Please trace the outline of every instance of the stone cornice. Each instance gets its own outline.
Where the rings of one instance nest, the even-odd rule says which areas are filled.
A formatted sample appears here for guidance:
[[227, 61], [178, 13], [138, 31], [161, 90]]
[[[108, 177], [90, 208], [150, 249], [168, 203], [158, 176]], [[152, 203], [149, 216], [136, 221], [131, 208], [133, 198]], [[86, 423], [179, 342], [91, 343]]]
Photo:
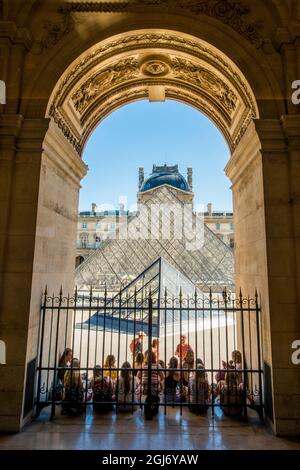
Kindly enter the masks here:
[[38, 118], [36, 119], [24, 119], [17, 141], [17, 150], [23, 152], [21, 151], [30, 152], [36, 152], [40, 153], [42, 150], [43, 142], [46, 134], [49, 127], [50, 119], [46, 118]]
[[255, 128], [260, 142], [261, 150], [263, 154], [270, 153], [281, 153], [287, 150], [285, 137], [281, 121], [278, 119], [254, 119]]
[[0, 137], [9, 136], [17, 137], [20, 131], [22, 124], [23, 120], [23, 116], [20, 114], [1, 114], [0, 117]]

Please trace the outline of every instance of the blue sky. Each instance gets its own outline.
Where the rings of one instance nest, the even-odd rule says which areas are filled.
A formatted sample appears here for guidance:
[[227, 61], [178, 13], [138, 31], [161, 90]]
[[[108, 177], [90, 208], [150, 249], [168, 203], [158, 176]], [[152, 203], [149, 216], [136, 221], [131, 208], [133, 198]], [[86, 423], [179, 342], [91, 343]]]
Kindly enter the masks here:
[[136, 196], [138, 184], [138, 168], [144, 165], [146, 177], [151, 171], [153, 164], [161, 165], [165, 163], [171, 165], [178, 164], [181, 173], [185, 176], [187, 167], [192, 165], [194, 172], [193, 179], [194, 183], [195, 203], [202, 204], [213, 203], [215, 209], [226, 210], [232, 209], [232, 194], [230, 188], [230, 182], [223, 171], [230, 155], [229, 150], [222, 134], [211, 121], [198, 111], [190, 107], [175, 101], [167, 101], [163, 103], [150, 103], [146, 101], [140, 101], [120, 108], [105, 119], [93, 132], [88, 141], [84, 151], [83, 158], [89, 169], [87, 175], [82, 181], [82, 188], [80, 194], [80, 210], [90, 210], [90, 203], [118, 205], [120, 196], [126, 196], [128, 201], [128, 207], [136, 203]]

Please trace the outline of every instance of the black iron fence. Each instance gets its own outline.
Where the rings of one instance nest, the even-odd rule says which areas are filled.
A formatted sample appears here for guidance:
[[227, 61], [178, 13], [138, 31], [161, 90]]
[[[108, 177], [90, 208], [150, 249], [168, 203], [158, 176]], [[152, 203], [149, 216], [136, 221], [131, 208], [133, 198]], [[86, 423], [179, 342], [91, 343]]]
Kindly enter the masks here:
[[166, 413], [168, 407], [178, 407], [182, 413], [185, 408], [197, 414], [205, 414], [210, 408], [213, 418], [217, 407], [228, 415], [240, 415], [246, 419], [250, 407], [263, 419], [263, 390], [260, 329], [260, 308], [257, 294], [252, 298], [244, 298], [240, 292], [238, 299], [224, 291], [222, 295], [198, 295], [197, 290], [193, 296], [184, 298], [181, 290], [177, 296], [169, 296], [167, 290], [162, 295], [158, 287], [144, 285], [142, 290], [122, 291], [109, 299], [107, 292], [100, 294], [75, 292], [74, 296], [50, 295], [45, 292], [41, 310], [40, 345], [36, 386], [36, 410], [38, 415], [43, 407], [51, 406], [51, 419], [58, 412], [71, 415], [84, 412], [90, 405], [95, 412], [103, 413], [113, 409], [117, 412], [133, 412], [140, 407], [144, 410], [146, 418], [150, 418], [161, 409]]

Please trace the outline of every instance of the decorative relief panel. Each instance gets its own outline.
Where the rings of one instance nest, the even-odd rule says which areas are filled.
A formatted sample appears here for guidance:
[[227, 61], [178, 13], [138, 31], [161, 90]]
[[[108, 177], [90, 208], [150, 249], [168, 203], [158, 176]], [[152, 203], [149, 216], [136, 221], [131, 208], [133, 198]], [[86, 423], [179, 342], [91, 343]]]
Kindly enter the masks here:
[[237, 103], [237, 96], [231, 88], [223, 81], [210, 71], [198, 66], [194, 63], [183, 58], [173, 57], [169, 63], [163, 56], [154, 57], [144, 58], [140, 66], [136, 57], [127, 58], [110, 66], [105, 68], [85, 82], [72, 96], [73, 103], [77, 111], [82, 115], [94, 101], [98, 99], [107, 90], [127, 81], [137, 79], [143, 79], [143, 76], [155, 78], [165, 77], [168, 79], [174, 79], [183, 81], [186, 85], [190, 84], [209, 94], [221, 104], [230, 115], [235, 111]]
[[253, 97], [244, 81], [241, 78], [240, 74], [219, 54], [210, 48], [205, 46], [198, 41], [186, 37], [180, 36], [167, 32], [162, 32], [150, 33], [146, 32], [144, 33], [134, 34], [110, 41], [101, 45], [91, 53], [88, 54], [71, 69], [62, 81], [56, 93], [54, 100], [55, 105], [59, 106], [71, 87], [75, 85], [91, 68], [100, 65], [102, 61], [106, 60], [121, 51], [126, 52], [139, 48], [144, 48], [155, 47], [163, 49], [169, 49], [184, 52], [211, 64], [223, 74], [225, 74], [230, 81], [234, 82], [241, 95], [245, 95], [245, 101], [249, 102], [251, 108], [255, 109], [255, 105]]
[[237, 96], [230, 88], [227, 84], [226, 84], [213, 73], [198, 66], [192, 62], [181, 58], [174, 58], [172, 62], [172, 69], [175, 78], [181, 79], [197, 86], [212, 95], [215, 99], [219, 100], [230, 114], [236, 109], [237, 100]]
[[72, 97], [75, 108], [81, 114], [86, 110], [90, 103], [106, 90], [116, 85], [121, 82], [132, 79], [140, 74], [137, 59], [132, 57], [120, 61], [100, 71], [97, 75], [92, 77], [84, 83]]
[[147, 9], [152, 10], [158, 8], [172, 10], [182, 10], [197, 15], [205, 15], [216, 19], [227, 25], [257, 48], [262, 48], [266, 52], [270, 52], [270, 41], [266, 40], [262, 35], [258, 23], [248, 21], [247, 18], [251, 11], [248, 5], [240, 0], [138, 0], [133, 0], [129, 1], [109, 1], [87, 2], [65, 2], [63, 6], [57, 10], [63, 17], [61, 21], [56, 23], [49, 21], [44, 26], [44, 31], [42, 37], [36, 42], [43, 48], [48, 48], [57, 44], [60, 39], [74, 27], [74, 20], [71, 13], [119, 13], [134, 12], [141, 13]]

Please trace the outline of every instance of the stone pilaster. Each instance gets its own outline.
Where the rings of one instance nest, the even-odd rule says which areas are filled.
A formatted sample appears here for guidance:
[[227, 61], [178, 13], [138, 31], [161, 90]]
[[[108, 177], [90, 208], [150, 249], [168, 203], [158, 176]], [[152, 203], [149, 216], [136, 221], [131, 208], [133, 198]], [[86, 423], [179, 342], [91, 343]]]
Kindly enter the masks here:
[[1, 128], [1, 174], [6, 182], [4, 186], [4, 198], [1, 198], [1, 248], [3, 253], [0, 276], [1, 288], [0, 321], [1, 339], [5, 341], [7, 349], [7, 365], [0, 367], [0, 417], [1, 429], [15, 431], [19, 429], [22, 418], [22, 409], [25, 373], [25, 366], [32, 280], [32, 274], [35, 240], [35, 234], [38, 200], [42, 144], [48, 125], [48, 120], [44, 119], [25, 120], [20, 116], [9, 115], [0, 117], [3, 124]]
[[242, 287], [245, 292], [251, 292], [258, 287], [262, 305], [263, 343], [263, 352], [266, 371], [270, 368], [272, 389], [266, 392], [273, 399], [269, 403], [269, 415], [273, 414], [273, 428], [278, 435], [290, 434], [299, 434], [300, 412], [300, 368], [291, 363], [291, 343], [300, 337], [298, 288], [299, 282], [298, 238], [297, 219], [296, 214], [300, 213], [297, 204], [300, 183], [298, 139], [296, 135], [299, 131], [298, 120], [295, 115], [281, 120], [255, 120], [237, 149], [227, 167], [227, 173], [233, 183], [235, 219], [236, 265], [237, 288]]

